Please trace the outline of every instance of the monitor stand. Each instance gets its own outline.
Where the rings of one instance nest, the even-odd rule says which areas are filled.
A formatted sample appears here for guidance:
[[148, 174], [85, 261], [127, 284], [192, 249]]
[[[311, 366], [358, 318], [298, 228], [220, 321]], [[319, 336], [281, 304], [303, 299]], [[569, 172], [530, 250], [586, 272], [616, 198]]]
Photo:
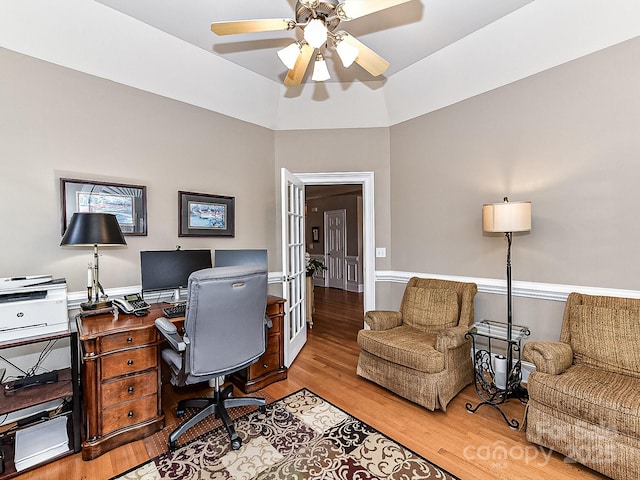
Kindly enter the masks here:
[[180, 289], [178, 288], [176, 288], [173, 293], [172, 299], [172, 303], [176, 304], [183, 303], [185, 302], [181, 301], [180, 294]]

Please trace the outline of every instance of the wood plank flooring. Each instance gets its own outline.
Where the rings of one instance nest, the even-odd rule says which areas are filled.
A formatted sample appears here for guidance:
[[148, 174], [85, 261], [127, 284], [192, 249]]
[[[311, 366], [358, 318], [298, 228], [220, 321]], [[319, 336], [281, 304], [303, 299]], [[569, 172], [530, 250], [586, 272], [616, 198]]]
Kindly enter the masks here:
[[[466, 402], [477, 403], [478, 399], [473, 386], [468, 386], [449, 405], [446, 413], [439, 411], [431, 412], [357, 376], [355, 372], [359, 350], [356, 341], [357, 331], [363, 326], [362, 294], [315, 287], [315, 309], [313, 329], [309, 330], [307, 343], [289, 370], [288, 379], [266, 387], [263, 393], [274, 398], [279, 398], [305, 387], [464, 480], [523, 479], [576, 479], [585, 480], [606, 478], [579, 464], [565, 462], [563, 457], [527, 442], [524, 432], [511, 430], [495, 410], [484, 406], [474, 414], [467, 413], [464, 406]], [[123, 446], [90, 462], [82, 461], [80, 455], [73, 455], [17, 477], [22, 480], [48, 478], [97, 480], [109, 478], [149, 458], [142, 441]], [[525, 408], [518, 400], [512, 400], [504, 407], [508, 415], [521, 419]], [[167, 416], [173, 416], [174, 412], [164, 411]]]

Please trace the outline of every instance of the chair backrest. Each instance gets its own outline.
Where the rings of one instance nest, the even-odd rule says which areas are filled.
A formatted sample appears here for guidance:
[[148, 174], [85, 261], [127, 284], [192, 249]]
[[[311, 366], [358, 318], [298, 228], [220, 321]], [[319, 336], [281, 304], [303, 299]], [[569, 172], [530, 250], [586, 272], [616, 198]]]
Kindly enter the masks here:
[[186, 315], [184, 324], [186, 337], [190, 340], [189, 354], [185, 361], [186, 373], [194, 376], [217, 375], [225, 375], [250, 365], [264, 353], [266, 342], [265, 315], [267, 296], [267, 272], [264, 266], [252, 265], [221, 267], [202, 270], [192, 273], [189, 278]]
[[604, 296], [593, 296], [574, 292], [569, 295], [565, 306], [560, 341], [571, 345], [575, 364], [585, 365], [640, 378], [640, 351], [638, 347], [640, 340], [640, 299]]
[[413, 277], [408, 282], [404, 293], [400, 309], [403, 317], [403, 322], [427, 332], [434, 332], [443, 328], [458, 326], [470, 326], [474, 321], [474, 299], [477, 292], [477, 284], [437, 279]]

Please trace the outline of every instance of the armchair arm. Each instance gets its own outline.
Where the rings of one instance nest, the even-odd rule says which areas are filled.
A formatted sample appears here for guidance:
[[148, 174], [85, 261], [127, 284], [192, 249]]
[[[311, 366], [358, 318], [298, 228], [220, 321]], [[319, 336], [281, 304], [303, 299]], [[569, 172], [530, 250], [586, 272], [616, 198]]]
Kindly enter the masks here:
[[573, 364], [573, 353], [570, 345], [562, 342], [536, 341], [524, 344], [523, 351], [523, 359], [530, 362], [534, 363], [536, 367], [536, 371], [549, 374], [561, 374]]
[[457, 327], [446, 328], [438, 331], [436, 338], [436, 350], [444, 353], [446, 350], [456, 348], [470, 341], [465, 336], [468, 331], [468, 326], [455, 326]]
[[177, 333], [177, 329], [175, 325], [170, 321], [164, 317], [160, 317], [155, 320], [155, 325], [158, 330], [167, 340], [173, 349], [178, 352], [181, 352], [185, 350], [188, 343], [190, 339], [182, 337]]
[[368, 311], [365, 316], [365, 322], [369, 325], [372, 330], [386, 330], [402, 325], [402, 314], [398, 311], [390, 311], [376, 310], [374, 311]]

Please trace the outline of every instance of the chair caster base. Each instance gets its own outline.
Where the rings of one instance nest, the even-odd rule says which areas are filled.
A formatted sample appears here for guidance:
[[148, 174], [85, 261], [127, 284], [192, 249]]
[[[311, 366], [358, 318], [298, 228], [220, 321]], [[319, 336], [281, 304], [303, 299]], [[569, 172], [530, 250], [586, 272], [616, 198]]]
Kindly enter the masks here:
[[231, 449], [233, 450], [237, 450], [241, 447], [242, 443], [242, 441], [240, 438], [236, 438], [231, 440]]

